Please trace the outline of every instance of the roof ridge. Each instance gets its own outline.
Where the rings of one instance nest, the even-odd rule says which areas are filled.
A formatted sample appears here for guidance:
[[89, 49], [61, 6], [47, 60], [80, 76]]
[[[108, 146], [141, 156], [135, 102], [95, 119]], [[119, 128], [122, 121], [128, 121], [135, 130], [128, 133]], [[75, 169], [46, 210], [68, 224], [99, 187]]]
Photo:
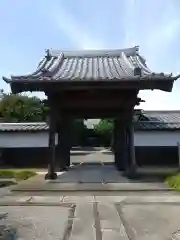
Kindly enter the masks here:
[[73, 51], [67, 50], [54, 50], [52, 49], [48, 50], [48, 55], [49, 53], [52, 57], [56, 57], [60, 55], [62, 53], [65, 58], [72, 57], [85, 57], [106, 56], [121, 56], [122, 52], [123, 52], [128, 56], [132, 56], [137, 54], [139, 50], [139, 46], [135, 46], [130, 48], [112, 49], [90, 50], [81, 49], [77, 50], [71, 50]]

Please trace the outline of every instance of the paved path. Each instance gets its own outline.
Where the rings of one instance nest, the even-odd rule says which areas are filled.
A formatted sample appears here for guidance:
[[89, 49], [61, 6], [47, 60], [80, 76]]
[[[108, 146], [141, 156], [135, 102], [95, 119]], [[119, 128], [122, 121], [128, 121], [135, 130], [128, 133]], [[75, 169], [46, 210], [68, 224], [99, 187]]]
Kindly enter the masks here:
[[3, 231], [5, 236], [11, 234], [15, 237], [11, 239], [23, 239], [30, 240], [34, 239], [45, 240], [55, 239], [76, 240], [115, 240], [119, 239], [126, 240], [151, 240], [180, 239], [180, 195], [156, 196], [92, 196], [7, 196], [0, 199], [0, 230]]
[[[158, 240], [180, 240], [180, 193], [169, 191], [148, 191], [144, 192], [140, 191], [115, 191], [87, 192], [83, 191], [75, 192], [77, 191], [33, 192], [14, 192], [9, 196], [7, 189], [3, 192], [5, 196], [0, 198], [0, 232], [4, 237], [4, 239], [23, 239], [30, 240], [34, 239], [39, 240], [52, 240], [56, 239], [69, 240]], [[99, 172], [97, 165], [93, 168], [88, 166], [83, 169], [88, 171], [79, 170], [79, 173], [67, 178], [67, 175], [56, 180], [55, 184], [49, 183], [53, 186], [70, 183], [75, 180], [84, 179], [84, 183], [87, 181], [96, 185], [97, 181], [103, 180], [111, 182], [118, 181], [123, 184], [128, 184], [135, 186], [133, 183], [115, 173], [111, 166], [106, 169], [101, 166], [101, 171], [104, 169], [105, 173]], [[102, 166], [104, 161], [99, 153], [94, 153], [84, 158], [84, 162], [95, 162], [99, 161]], [[108, 160], [108, 154], [104, 159]], [[151, 183], [147, 183], [146, 188]]]
[[74, 163], [86, 163], [90, 162], [95, 163], [104, 163], [109, 162], [113, 163], [114, 161], [114, 156], [110, 151], [108, 154], [104, 154], [102, 151], [102, 149], [98, 150], [94, 150], [90, 152], [84, 151], [84, 154], [79, 154], [79, 155], [74, 152], [75, 153], [71, 155], [71, 161], [72, 165]]

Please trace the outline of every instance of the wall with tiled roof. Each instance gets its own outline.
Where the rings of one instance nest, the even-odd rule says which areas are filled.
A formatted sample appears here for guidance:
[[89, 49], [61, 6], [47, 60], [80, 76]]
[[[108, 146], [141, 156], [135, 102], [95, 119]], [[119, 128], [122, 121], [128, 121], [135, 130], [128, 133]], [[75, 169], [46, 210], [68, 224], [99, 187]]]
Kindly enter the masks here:
[[[138, 118], [134, 119], [135, 130], [137, 131], [146, 130], [180, 130], [180, 111], [145, 111], [141, 110], [143, 111], [138, 112]], [[43, 122], [23, 123], [7, 123], [1, 122], [0, 125], [0, 132], [9, 132], [13, 131], [22, 132], [34, 132], [47, 131], [49, 127], [47, 123]]]

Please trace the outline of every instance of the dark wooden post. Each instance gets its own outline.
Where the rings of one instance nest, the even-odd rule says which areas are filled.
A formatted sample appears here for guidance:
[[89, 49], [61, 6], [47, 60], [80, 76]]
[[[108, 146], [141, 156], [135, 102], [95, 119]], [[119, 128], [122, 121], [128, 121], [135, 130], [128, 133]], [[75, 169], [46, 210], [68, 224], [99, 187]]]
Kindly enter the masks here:
[[129, 121], [126, 122], [128, 123], [127, 126], [126, 130], [127, 132], [127, 149], [128, 155], [126, 171], [126, 175], [131, 178], [137, 177], [136, 176], [136, 162], [135, 155], [134, 138], [134, 128], [132, 118], [133, 117], [131, 113], [131, 117], [130, 115]]
[[126, 131], [125, 124], [124, 120], [123, 115], [122, 116], [118, 116], [114, 121], [114, 144], [113, 149], [114, 147], [114, 152], [115, 164], [118, 170], [120, 171], [124, 171], [126, 166], [126, 162], [125, 164], [127, 154], [126, 143]]
[[57, 157], [59, 164], [59, 169], [60, 171], [64, 171], [67, 170], [70, 165], [70, 158], [71, 140], [70, 136], [71, 130], [71, 120], [68, 115], [67, 117], [65, 114], [61, 114], [60, 117], [58, 132], [58, 138], [57, 153]]
[[48, 172], [45, 176], [45, 179], [56, 179], [57, 177], [57, 175], [55, 171], [55, 158], [56, 160], [55, 152], [56, 148], [55, 144], [56, 130], [56, 117], [57, 119], [55, 103], [51, 97], [48, 97], [49, 109], [49, 159]]

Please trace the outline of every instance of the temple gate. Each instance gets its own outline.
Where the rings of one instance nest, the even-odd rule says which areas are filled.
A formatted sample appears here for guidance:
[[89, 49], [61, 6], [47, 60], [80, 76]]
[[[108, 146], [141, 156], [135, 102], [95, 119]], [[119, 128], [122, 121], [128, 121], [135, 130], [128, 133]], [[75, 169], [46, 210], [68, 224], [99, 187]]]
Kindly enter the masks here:
[[[180, 76], [165, 75], [164, 73], [155, 73], [150, 70], [146, 64], [145, 60], [139, 53], [139, 48], [137, 47], [117, 50], [97, 50], [65, 52], [47, 50], [45, 56], [39, 65], [36, 71], [30, 75], [14, 76], [10, 78], [2, 77], [10, 85], [13, 93], [18, 93], [26, 91], [42, 91], [46, 94], [48, 103], [50, 108], [49, 117], [49, 161], [48, 172], [45, 179], [56, 179], [57, 175], [55, 171], [55, 166], [58, 162], [60, 170], [68, 169], [70, 165], [71, 131], [71, 123], [76, 118], [114, 118], [114, 152], [115, 164], [118, 170], [123, 171], [130, 177], [134, 175], [136, 163], [135, 158], [133, 121], [134, 107], [142, 101], [138, 96], [139, 90], [148, 89], [152, 90], [157, 89], [168, 92], [172, 91], [174, 81]], [[55, 146], [55, 135], [56, 131], [59, 135], [57, 149]]]

